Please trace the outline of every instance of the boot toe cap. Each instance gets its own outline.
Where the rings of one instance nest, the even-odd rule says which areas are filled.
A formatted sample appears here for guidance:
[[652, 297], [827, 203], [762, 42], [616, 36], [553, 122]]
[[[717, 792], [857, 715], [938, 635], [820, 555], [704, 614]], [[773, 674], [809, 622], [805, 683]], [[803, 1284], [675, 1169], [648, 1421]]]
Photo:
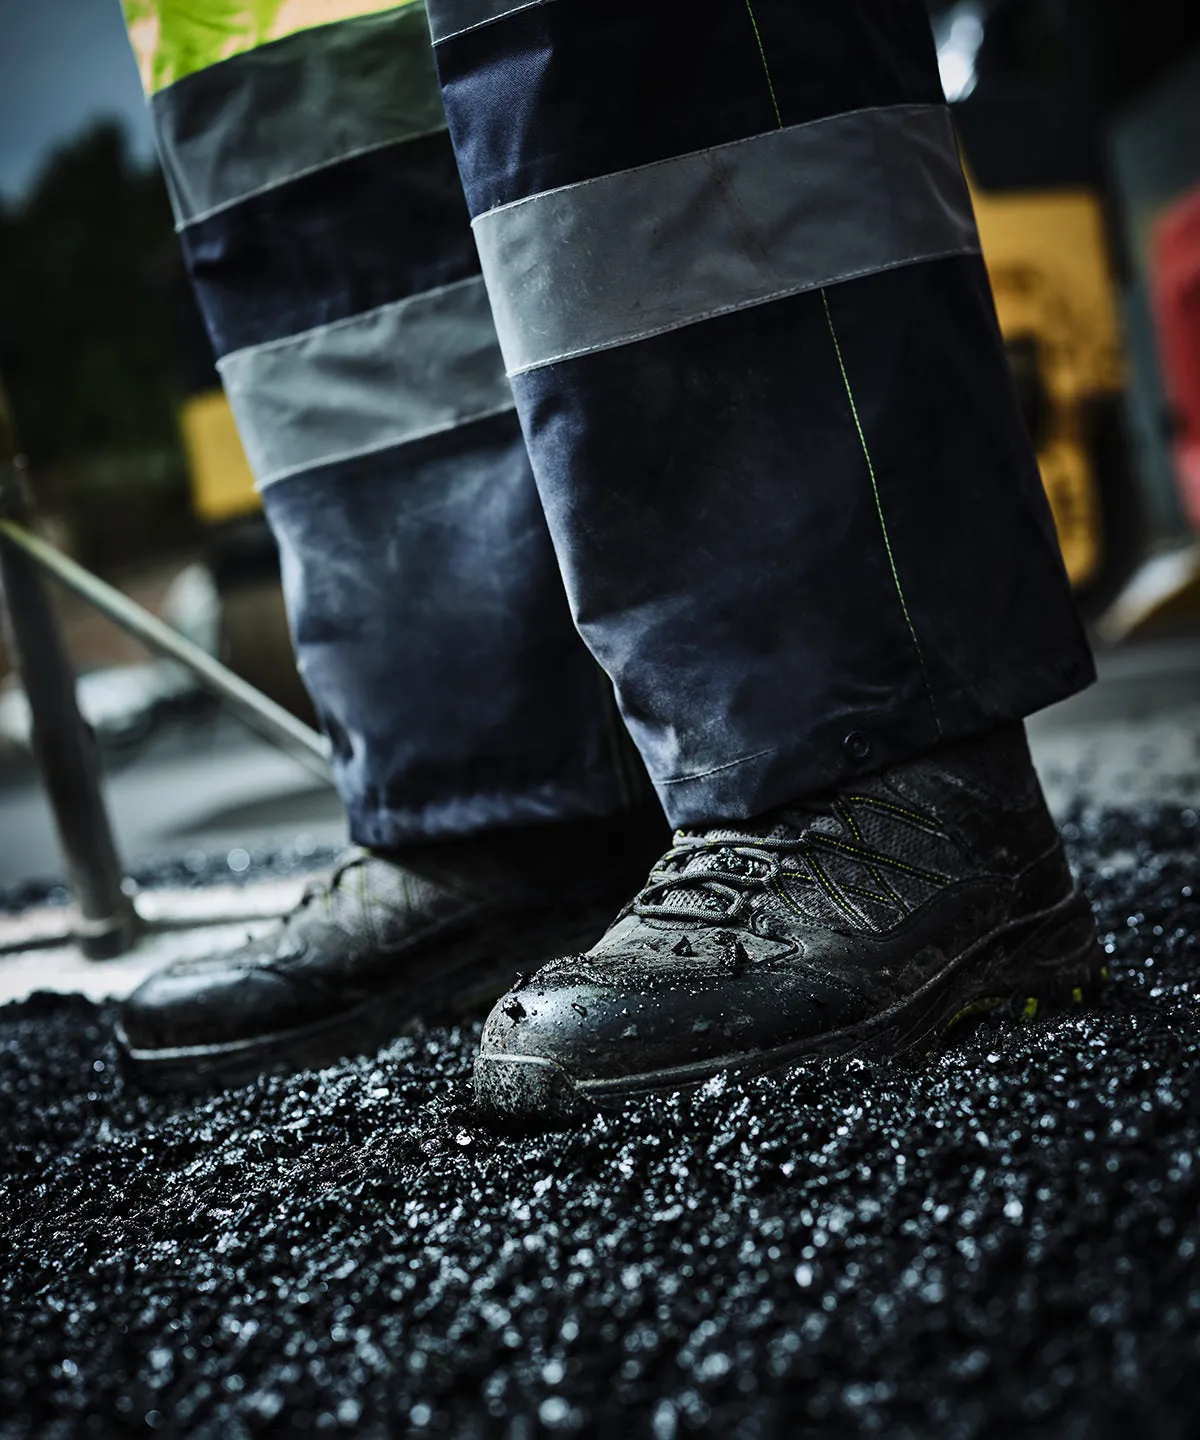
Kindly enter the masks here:
[[261, 967], [238, 962], [240, 957], [232, 956], [222, 961], [170, 966], [144, 980], [121, 1005], [119, 1019], [121, 1037], [131, 1054], [216, 1047], [225, 1048], [261, 1034], [265, 1025], [273, 1031], [297, 1022], [299, 1008], [293, 987], [282, 976]]
[[774, 975], [749, 973], [737, 978], [697, 975], [653, 982], [643, 973], [606, 984], [562, 971], [558, 983], [543, 974], [510, 992], [494, 1007], [485, 1025], [475, 1069], [476, 1094], [481, 1105], [495, 1117], [523, 1125], [554, 1125], [639, 1091], [682, 1089], [724, 1068], [759, 1065], [788, 1045], [802, 1044], [825, 1029], [848, 998], [822, 993], [816, 984], [783, 989]]

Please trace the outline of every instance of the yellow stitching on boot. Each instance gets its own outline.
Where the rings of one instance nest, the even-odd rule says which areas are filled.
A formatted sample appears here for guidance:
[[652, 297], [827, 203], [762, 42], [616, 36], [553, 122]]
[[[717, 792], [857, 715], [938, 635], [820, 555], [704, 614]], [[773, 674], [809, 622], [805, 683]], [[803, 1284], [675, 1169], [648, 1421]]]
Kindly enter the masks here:
[[835, 837], [818, 832], [810, 835], [807, 842], [811, 845], [820, 845], [854, 857], [865, 862], [873, 861], [886, 868], [899, 870], [941, 887], [950, 883], [950, 877], [938, 873], [911, 866], [884, 853], [852, 845]]
[[[773, 889], [783, 903], [792, 911], [803, 918], [809, 918], [805, 911], [791, 898], [782, 885], [779, 879], [775, 878], [771, 883]], [[815, 883], [810, 876], [805, 876], [804, 879], [809, 883]], [[797, 875], [795, 878], [802, 878]]]
[[805, 854], [804, 858], [815, 881], [838, 908], [849, 913], [875, 935], [882, 933], [880, 927], [871, 921], [869, 917], [843, 893], [837, 882], [827, 875], [812, 854]]
[[866, 794], [851, 793], [845, 796], [844, 800], [864, 804], [870, 807], [888, 812], [929, 834], [942, 838], [946, 838], [945, 832], [937, 827], [935, 823], [919, 813]]
[[[848, 827], [855, 841], [866, 848], [866, 843], [848, 806], [843, 802], [834, 805], [835, 812]], [[867, 862], [867, 867], [874, 878], [888, 893], [888, 899], [883, 903], [892, 903], [904, 908], [903, 903], [886, 878], [873, 862]], [[875, 896], [876, 900], [884, 897]]]
[[898, 903], [895, 896], [882, 895], [861, 886], [855, 885], [845, 881], [840, 881], [840, 887], [848, 894], [871, 900], [885, 906], [894, 906]]
[[975, 1015], [987, 1013], [1003, 1002], [999, 997], [983, 997], [970, 1002], [953, 1016], [941, 1033], [945, 1035], [962, 1021]]

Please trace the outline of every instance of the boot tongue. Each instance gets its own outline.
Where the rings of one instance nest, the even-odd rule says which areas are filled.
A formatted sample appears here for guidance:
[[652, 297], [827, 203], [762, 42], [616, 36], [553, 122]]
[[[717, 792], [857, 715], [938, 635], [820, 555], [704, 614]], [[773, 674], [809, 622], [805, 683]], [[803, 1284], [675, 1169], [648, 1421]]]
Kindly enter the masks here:
[[833, 820], [833, 801], [822, 797], [815, 797], [811, 800], [792, 802], [755, 820], [696, 829], [680, 829], [675, 832], [680, 843], [753, 846], [762, 841], [795, 841], [822, 820]]
[[[792, 803], [756, 820], [697, 828], [681, 828], [675, 832], [675, 845], [681, 848], [695, 847], [690, 854], [678, 855], [673, 862], [670, 878], [674, 883], [660, 891], [654, 903], [665, 910], [692, 912], [699, 908], [717, 915], [725, 912], [729, 906], [728, 877], [735, 876], [750, 884], [771, 874], [772, 864], [759, 850], [775, 844], [799, 841], [806, 831], [827, 826], [837, 828], [831, 802], [817, 799]], [[704, 881], [715, 872], [726, 879], [716, 879], [709, 887]]]
[[689, 875], [680, 875], [673, 886], [662, 891], [655, 899], [655, 904], [663, 910], [680, 912], [681, 918], [696, 918], [695, 911], [710, 912], [715, 919], [728, 912], [729, 897], [724, 897], [714, 889], [709, 889], [697, 883], [704, 878], [701, 872]]
[[731, 825], [676, 831], [675, 844], [686, 853], [676, 855], [670, 864], [669, 883], [658, 894], [654, 903], [664, 910], [694, 914], [698, 909], [718, 917], [728, 911], [731, 899], [730, 884], [737, 886], [739, 880], [750, 885], [772, 873], [772, 862], [760, 849], [771, 842], [792, 840], [798, 837], [798, 829], [780, 814], [767, 823], [751, 822], [742, 826]]

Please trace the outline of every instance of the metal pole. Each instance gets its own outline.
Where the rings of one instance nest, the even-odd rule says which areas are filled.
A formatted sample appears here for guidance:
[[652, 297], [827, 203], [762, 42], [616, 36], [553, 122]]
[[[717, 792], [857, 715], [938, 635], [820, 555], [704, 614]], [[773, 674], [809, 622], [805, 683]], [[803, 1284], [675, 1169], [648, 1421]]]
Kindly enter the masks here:
[[188, 667], [205, 687], [219, 697], [252, 729], [281, 748], [327, 782], [331, 780], [328, 743], [325, 738], [148, 611], [13, 520], [0, 517], [0, 551], [14, 550], [53, 574], [55, 578], [153, 650]]
[[[122, 873], [101, 789], [99, 765], [94, 739], [79, 713], [74, 681], [59, 629], [35, 563], [27, 555], [0, 545], [0, 587], [3, 591], [10, 639], [29, 703], [34, 748], [51, 804], [79, 916], [78, 939], [84, 953], [95, 960], [124, 952], [135, 942], [139, 921], [130, 897], [122, 890]], [[30, 505], [15, 455], [15, 442], [5, 399], [0, 390], [0, 515], [24, 520]]]

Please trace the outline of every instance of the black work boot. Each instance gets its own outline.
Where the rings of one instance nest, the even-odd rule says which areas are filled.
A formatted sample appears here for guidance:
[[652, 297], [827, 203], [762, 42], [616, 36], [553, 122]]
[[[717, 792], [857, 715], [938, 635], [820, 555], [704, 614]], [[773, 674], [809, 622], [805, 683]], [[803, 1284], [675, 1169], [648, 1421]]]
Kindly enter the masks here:
[[787, 805], [754, 821], [679, 832], [640, 893], [588, 953], [555, 960], [505, 995], [487, 1019], [475, 1072], [478, 1099], [495, 1117], [524, 1126], [551, 1126], [635, 1092], [684, 1088], [725, 1069], [752, 1073], [818, 1056], [923, 1054], [962, 1012], [1009, 998], [1079, 998], [1103, 964], [1088, 901], [1076, 886], [1030, 759], [1022, 727], [1014, 724], [984, 739], [961, 743], [846, 787], [837, 795]]
[[537, 825], [379, 852], [355, 851], [325, 881], [311, 887], [296, 909], [268, 933], [231, 953], [169, 965], [146, 980], [122, 1006], [117, 1033], [142, 1080], [171, 1087], [200, 1088], [213, 1082], [236, 1083], [260, 1073], [322, 1064], [384, 1042], [416, 1015], [459, 1013], [492, 999], [511, 983], [517, 972], [573, 946], [586, 946], [600, 934], [613, 912], [636, 890], [669, 833], [656, 806], [609, 819]]

